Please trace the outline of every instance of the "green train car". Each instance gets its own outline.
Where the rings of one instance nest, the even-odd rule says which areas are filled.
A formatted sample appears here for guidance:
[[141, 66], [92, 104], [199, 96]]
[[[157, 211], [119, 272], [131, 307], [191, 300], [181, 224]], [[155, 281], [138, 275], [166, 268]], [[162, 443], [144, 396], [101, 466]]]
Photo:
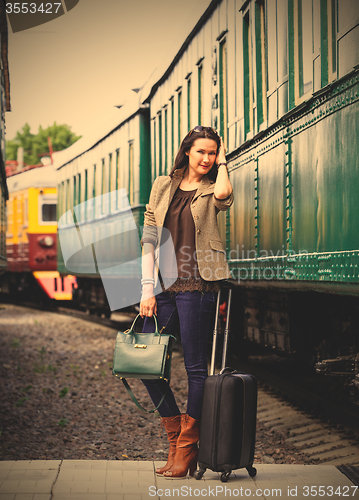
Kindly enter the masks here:
[[6, 202], [9, 197], [6, 181], [5, 158], [5, 112], [11, 111], [10, 100], [10, 87], [8, 61], [8, 39], [7, 22], [5, 8], [5, 4], [0, 4], [0, 40], [2, 49], [1, 54], [0, 83], [0, 275], [7, 268], [6, 249]]
[[210, 125], [219, 130], [225, 141], [231, 181], [234, 187], [235, 201], [226, 218], [221, 214], [221, 230], [234, 282], [237, 286], [235, 291], [236, 311], [232, 324], [241, 335], [235, 336], [290, 353], [296, 353], [310, 361], [341, 355], [349, 355], [349, 369], [354, 371], [354, 359], [359, 343], [358, 263], [359, 253], [357, 194], [359, 190], [358, 164], [359, 3], [353, 0], [224, 0], [212, 2], [180, 49], [160, 80], [153, 86], [148, 101], [151, 111], [152, 177], [168, 172], [181, 137], [196, 124]]
[[[237, 332], [236, 339], [245, 339], [289, 353], [296, 353], [310, 361], [347, 355], [349, 371], [354, 371], [354, 359], [359, 350], [359, 238], [357, 234], [359, 179], [358, 122], [359, 50], [359, 3], [355, 0], [212, 0], [188, 36], [175, 48], [173, 58], [141, 90], [137, 115], [142, 117], [138, 138], [145, 144], [146, 154], [138, 155], [135, 169], [142, 174], [134, 174], [130, 156], [121, 165], [123, 175], [135, 183], [126, 185], [134, 212], [146, 202], [151, 184], [157, 176], [169, 173], [181, 140], [188, 130], [199, 124], [212, 126], [222, 135], [227, 150], [230, 178], [234, 188], [235, 200], [230, 210], [218, 216], [235, 287], [232, 326]], [[62, 193], [77, 193], [79, 182], [74, 171], [59, 180]], [[101, 178], [108, 161], [85, 160], [89, 173], [95, 164]], [[76, 194], [63, 194], [67, 208], [60, 208], [60, 215], [70, 208], [71, 197], [80, 202]], [[135, 202], [130, 196], [135, 190], [138, 194]], [[133, 140], [127, 137], [125, 149]]]
[[[253, 86], [253, 101], [248, 105], [253, 112], [252, 122], [246, 111], [245, 101], [248, 97], [244, 91], [244, 129], [246, 139], [238, 150], [230, 152], [232, 180], [236, 196], [227, 224], [227, 240], [233, 277], [244, 290], [239, 296], [245, 305], [243, 312], [243, 334], [249, 340], [288, 352], [295, 352], [309, 360], [350, 356], [345, 369], [354, 370], [359, 338], [358, 328], [359, 314], [358, 289], [359, 237], [356, 229], [359, 221], [359, 210], [356, 200], [359, 189], [358, 165], [359, 115], [358, 97], [359, 81], [359, 4], [355, 2], [303, 2], [282, 2], [281, 14], [273, 6], [275, 2], [268, 2], [266, 27], [267, 57], [265, 96], [262, 107], [262, 87]], [[252, 16], [255, 32], [259, 6], [253, 3]], [[286, 49], [280, 62], [279, 40], [287, 40]], [[256, 81], [262, 70], [253, 65]], [[320, 367], [330, 371], [330, 362]]]
[[[59, 236], [58, 241], [58, 271], [63, 275], [71, 274], [77, 276], [77, 286], [74, 290], [73, 298], [76, 303], [90, 313], [104, 314], [109, 317], [112, 309], [120, 309], [121, 303], [111, 308], [103, 286], [103, 274], [107, 272], [107, 279], [113, 278], [114, 286], [129, 287], [133, 277], [140, 269], [132, 267], [130, 261], [140, 257], [140, 234], [137, 229], [143, 222], [143, 217], [150, 190], [150, 147], [148, 125], [148, 106], [138, 106], [138, 97], [122, 110], [114, 109], [102, 120], [102, 125], [97, 126], [92, 136], [84, 137], [67, 149], [54, 155], [54, 165], [58, 173], [58, 200], [57, 211]], [[111, 271], [119, 262], [128, 263], [122, 267], [120, 285], [116, 280], [119, 276], [108, 276]], [[136, 237], [127, 237], [131, 231], [136, 231]]]

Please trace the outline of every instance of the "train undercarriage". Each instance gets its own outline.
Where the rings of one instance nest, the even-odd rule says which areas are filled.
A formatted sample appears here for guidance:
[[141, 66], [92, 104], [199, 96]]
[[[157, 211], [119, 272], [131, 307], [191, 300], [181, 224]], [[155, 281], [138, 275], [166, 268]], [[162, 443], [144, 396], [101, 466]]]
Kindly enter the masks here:
[[247, 344], [260, 346], [279, 354], [290, 356], [313, 367], [317, 373], [340, 382], [344, 385], [349, 386], [359, 395], [359, 297], [326, 293], [262, 289], [237, 287], [234, 291], [233, 301], [239, 306], [232, 308], [231, 328], [232, 332], [232, 350], [246, 356], [241, 350]]

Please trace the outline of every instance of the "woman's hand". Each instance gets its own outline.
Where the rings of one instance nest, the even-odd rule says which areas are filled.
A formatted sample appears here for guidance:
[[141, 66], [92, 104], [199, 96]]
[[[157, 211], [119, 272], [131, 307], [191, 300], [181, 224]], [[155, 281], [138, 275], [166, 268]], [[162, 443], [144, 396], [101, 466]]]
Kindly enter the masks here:
[[152, 317], [153, 314], [157, 314], [157, 304], [156, 299], [153, 293], [153, 285], [144, 285], [143, 288], [141, 300], [140, 305], [140, 316], [143, 317], [145, 316]]
[[225, 154], [225, 149], [223, 141], [220, 136], [220, 148], [216, 160], [217, 165], [224, 163], [218, 167], [218, 173], [214, 189], [214, 196], [219, 200], [225, 199], [232, 193], [233, 189], [228, 176], [227, 164]]
[[220, 147], [217, 156], [216, 161], [217, 165], [220, 163], [226, 163], [225, 150], [224, 144], [221, 136], [220, 139]]

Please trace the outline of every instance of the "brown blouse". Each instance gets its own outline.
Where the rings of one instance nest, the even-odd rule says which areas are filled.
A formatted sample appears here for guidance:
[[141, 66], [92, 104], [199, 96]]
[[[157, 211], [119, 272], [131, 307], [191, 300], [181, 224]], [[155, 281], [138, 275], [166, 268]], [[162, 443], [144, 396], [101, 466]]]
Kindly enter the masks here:
[[173, 292], [190, 291], [219, 291], [219, 282], [211, 282], [203, 280], [199, 273], [196, 255], [195, 238], [195, 227], [190, 206], [197, 189], [190, 191], [184, 191], [178, 188], [175, 193], [165, 218], [164, 227], [168, 229], [171, 235], [174, 247], [176, 257], [178, 278], [171, 286], [167, 287], [160, 277], [163, 291]]

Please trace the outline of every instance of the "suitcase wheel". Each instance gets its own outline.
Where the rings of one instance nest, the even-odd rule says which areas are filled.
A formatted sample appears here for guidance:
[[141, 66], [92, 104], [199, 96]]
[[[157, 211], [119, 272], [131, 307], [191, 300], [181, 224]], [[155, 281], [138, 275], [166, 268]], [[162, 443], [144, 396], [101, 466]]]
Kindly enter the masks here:
[[228, 478], [229, 478], [231, 472], [230, 471], [228, 472], [223, 472], [220, 477], [221, 482], [228, 482]]
[[206, 470], [207, 469], [203, 468], [199, 467], [194, 473], [194, 477], [196, 480], [200, 480], [203, 476]]
[[252, 466], [246, 468], [250, 477], [255, 477], [257, 472], [256, 468], [255, 468]]

